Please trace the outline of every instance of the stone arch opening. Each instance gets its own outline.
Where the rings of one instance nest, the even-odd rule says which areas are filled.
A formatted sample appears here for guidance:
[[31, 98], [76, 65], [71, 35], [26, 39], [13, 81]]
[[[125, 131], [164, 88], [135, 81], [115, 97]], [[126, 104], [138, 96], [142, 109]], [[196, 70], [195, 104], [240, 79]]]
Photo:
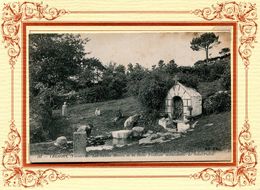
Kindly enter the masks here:
[[174, 96], [172, 100], [172, 105], [173, 103], [172, 108], [173, 106], [172, 114], [172, 118], [176, 120], [182, 120], [183, 118], [183, 101], [181, 97], [179, 96]]

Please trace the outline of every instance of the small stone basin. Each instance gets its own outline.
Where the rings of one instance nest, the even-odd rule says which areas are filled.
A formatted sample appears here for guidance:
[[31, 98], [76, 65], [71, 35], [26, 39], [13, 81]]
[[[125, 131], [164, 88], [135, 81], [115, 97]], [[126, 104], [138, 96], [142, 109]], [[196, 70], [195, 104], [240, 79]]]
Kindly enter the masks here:
[[181, 123], [177, 123], [178, 132], [186, 132], [189, 128], [190, 130], [190, 126], [191, 127], [189, 123], [179, 122]]
[[113, 131], [112, 134], [113, 139], [114, 138], [121, 139], [125, 139], [129, 137], [130, 137], [130, 136], [132, 132], [131, 130], [121, 130], [117, 131]]

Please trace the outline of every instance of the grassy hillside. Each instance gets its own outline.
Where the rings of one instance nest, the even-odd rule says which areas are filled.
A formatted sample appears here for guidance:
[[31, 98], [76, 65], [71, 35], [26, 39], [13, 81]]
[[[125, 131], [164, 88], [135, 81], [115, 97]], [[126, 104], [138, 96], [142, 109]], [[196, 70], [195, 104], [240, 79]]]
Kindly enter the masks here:
[[[112, 156], [135, 155], [141, 155], [154, 154], [152, 155], [166, 154], [173, 155], [182, 152], [189, 152], [211, 150], [215, 151], [230, 150], [231, 148], [231, 115], [229, 111], [217, 114], [213, 114], [206, 116], [202, 116], [197, 120], [198, 122], [194, 130], [182, 135], [182, 137], [166, 143], [158, 144], [151, 146], [138, 145], [138, 144], [122, 148], [115, 147], [113, 150], [93, 151], [89, 152], [87, 156]], [[136, 99], [129, 97], [124, 99], [95, 103], [85, 104], [69, 107], [69, 116], [67, 120], [68, 125], [62, 125], [62, 123], [57, 123], [56, 127], [60, 127], [60, 134], [57, 136], [65, 135], [68, 139], [72, 139], [73, 132], [76, 128], [76, 124], [92, 123], [94, 127], [92, 135], [101, 135], [116, 130], [123, 129], [123, 124], [126, 118], [142, 110], [141, 109]], [[125, 116], [120, 121], [116, 123], [112, 121], [115, 116], [116, 112], [119, 106]], [[31, 154], [35, 154], [41, 148], [41, 153], [48, 154], [54, 154], [57, 152], [49, 152], [46, 148], [38, 146], [37, 151], [31, 150]], [[94, 113], [97, 106], [100, 109], [102, 114], [101, 116], [95, 116]], [[155, 124], [157, 126], [143, 126], [147, 129], [162, 129], [162, 128]], [[56, 110], [54, 115], [60, 115], [60, 110]]]
[[[72, 106], [68, 106], [69, 117], [68, 119], [70, 123], [70, 127], [75, 128], [71, 130], [75, 131], [78, 124], [93, 124], [94, 126], [92, 133], [92, 135], [103, 135], [111, 131], [123, 129], [123, 125], [125, 120], [130, 116], [141, 111], [141, 107], [137, 101], [134, 97], [129, 97], [123, 99], [113, 100], [104, 102], [92, 103], [78, 105]], [[118, 109], [121, 109], [124, 117], [117, 122], [112, 122], [115, 117]], [[101, 116], [95, 116], [95, 109], [98, 107], [101, 111]], [[61, 110], [54, 111], [54, 115], [60, 115]], [[72, 137], [72, 132], [70, 136], [67, 132], [68, 138]], [[65, 135], [67, 134], [62, 134]]]

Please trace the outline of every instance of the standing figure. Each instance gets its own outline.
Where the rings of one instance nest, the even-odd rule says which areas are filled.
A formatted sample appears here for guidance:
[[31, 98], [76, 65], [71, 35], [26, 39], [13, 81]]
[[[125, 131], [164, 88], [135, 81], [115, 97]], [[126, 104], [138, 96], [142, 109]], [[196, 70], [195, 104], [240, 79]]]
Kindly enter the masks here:
[[90, 137], [92, 129], [93, 129], [93, 125], [92, 124], [88, 124], [86, 130], [87, 137]]
[[62, 116], [67, 116], [67, 105], [65, 101], [62, 107]]
[[98, 108], [96, 108], [95, 112], [95, 116], [100, 116], [101, 114], [100, 109]]

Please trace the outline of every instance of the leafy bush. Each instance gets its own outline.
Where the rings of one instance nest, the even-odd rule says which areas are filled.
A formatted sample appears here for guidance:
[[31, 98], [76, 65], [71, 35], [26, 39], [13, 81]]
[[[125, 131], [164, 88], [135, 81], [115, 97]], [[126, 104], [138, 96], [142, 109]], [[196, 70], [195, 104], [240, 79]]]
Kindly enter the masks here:
[[164, 104], [164, 101], [168, 91], [172, 86], [174, 83], [173, 81], [168, 79], [165, 76], [152, 74], [151, 75], [142, 80], [140, 86], [139, 90], [138, 99], [144, 108], [149, 111], [152, 110], [160, 110]]
[[130, 63], [129, 63], [127, 67], [126, 78], [127, 81], [126, 88], [127, 89], [126, 94], [128, 96], [138, 96], [140, 84], [141, 80], [145, 78], [147, 76], [148, 72], [148, 70], [143, 67], [138, 63], [137, 63], [134, 65]]
[[127, 86], [127, 95], [130, 96], [138, 96], [140, 84], [140, 81], [128, 81]]
[[229, 93], [225, 91], [221, 91], [214, 94], [215, 95], [210, 96], [203, 101], [203, 111], [205, 114], [218, 113], [228, 111], [232, 110], [231, 109], [231, 97]]
[[52, 121], [52, 112], [50, 104], [48, 103], [46, 93], [42, 93], [34, 99], [30, 101], [30, 141], [33, 142], [40, 142], [44, 141], [48, 139], [49, 129], [49, 127]]
[[108, 99], [108, 89], [104, 87], [100, 86], [102, 85], [99, 85], [95, 86], [83, 89], [79, 91], [79, 95], [83, 103], [90, 103], [103, 101], [107, 99]]
[[231, 86], [231, 76], [230, 69], [230, 65], [227, 65], [226, 68], [225, 72], [222, 74], [221, 79], [221, 83], [223, 88], [227, 90], [230, 90]]
[[180, 77], [179, 82], [188, 87], [190, 87], [196, 89], [198, 88], [199, 80], [198, 76], [196, 75], [187, 74], [183, 73], [178, 73], [178, 75], [179, 79]]
[[158, 124], [157, 123], [157, 119], [161, 116], [159, 111], [157, 110], [146, 110], [142, 113], [142, 117], [140, 121], [138, 121], [142, 126], [142, 124], [147, 127], [151, 130], [152, 129], [148, 127]]

